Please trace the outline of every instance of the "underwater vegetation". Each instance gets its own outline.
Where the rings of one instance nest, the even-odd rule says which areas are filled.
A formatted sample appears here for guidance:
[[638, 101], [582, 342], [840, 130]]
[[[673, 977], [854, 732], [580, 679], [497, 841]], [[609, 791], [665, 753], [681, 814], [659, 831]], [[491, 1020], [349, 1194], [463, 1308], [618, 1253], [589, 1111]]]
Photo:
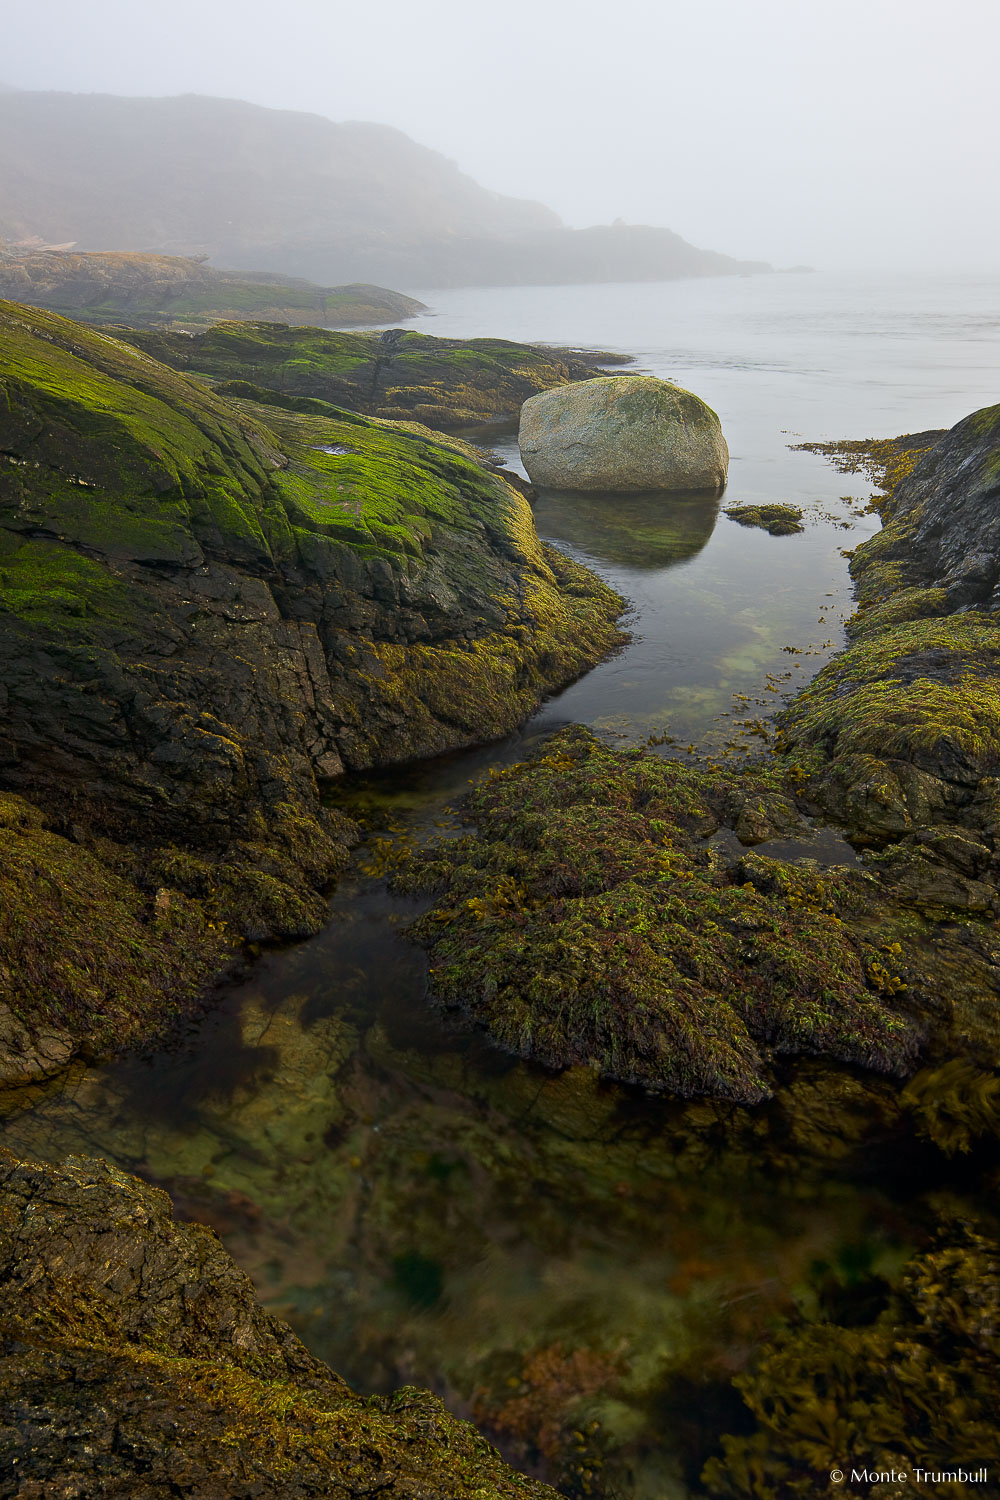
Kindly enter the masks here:
[[431, 1393], [407, 1387], [384, 1397], [360, 1397], [257, 1303], [251, 1282], [234, 1264], [211, 1229], [174, 1221], [166, 1194], [102, 1162], [74, 1156], [58, 1168], [19, 1162], [4, 1150], [0, 1154], [0, 1353], [6, 1397], [0, 1456], [20, 1495], [68, 1493], [93, 1496], [181, 1493], [265, 1497], [358, 1497], [387, 1491], [439, 1500], [473, 1496], [536, 1500], [555, 1494], [548, 1487], [510, 1469], [473, 1427], [454, 1418]]
[[[828, 1485], [831, 1466], [847, 1472], [846, 1494], [906, 1496], [913, 1489], [913, 1466], [942, 1473], [976, 1470], [995, 1461], [1000, 1388], [1000, 1245], [973, 1225], [958, 1221], [941, 1226], [933, 1243], [907, 1263], [876, 1320], [845, 1326], [822, 1321], [790, 1328], [762, 1350], [749, 1371], [734, 1381], [755, 1421], [751, 1435], [723, 1437], [723, 1455], [709, 1460], [703, 1475], [709, 1494], [728, 1500], [777, 1500], [783, 1496], [810, 1497]], [[950, 1497], [968, 1486], [935, 1479], [920, 1481], [921, 1493]], [[853, 1480], [853, 1469], [906, 1472], [910, 1481]]]
[[[49, 313], [0, 303], [0, 691], [5, 711], [0, 753], [3, 783], [18, 799], [2, 832], [12, 855], [0, 872], [0, 1000], [13, 1018], [0, 1032], [12, 1077], [53, 1068], [77, 1050], [128, 1042], [189, 1006], [246, 942], [304, 936], [322, 925], [327, 884], [343, 868], [358, 831], [351, 820], [321, 803], [320, 784], [353, 768], [391, 763], [501, 736], [528, 715], [546, 692], [572, 679], [619, 643], [620, 600], [586, 569], [541, 546], [526, 501], [462, 443], [332, 409], [318, 414], [229, 402], [124, 342]], [[23, 946], [37, 901], [46, 921]], [[34, 953], [22, 982], [17, 965]]]
[[[926, 1197], [918, 1246], [895, 1272], [841, 1266], [818, 1298], [757, 1335], [754, 1356], [733, 1383], [745, 1406], [741, 1418], [719, 1401], [719, 1429], [729, 1434], [704, 1468], [702, 1483], [713, 1496], [761, 1500], [814, 1494], [853, 1458], [879, 1470], [985, 1464], [997, 1448], [1000, 1401], [996, 1340], [1000, 1268], [993, 1211], [1000, 1126], [1000, 952], [995, 919], [1000, 906], [1000, 635], [1000, 407], [970, 416], [950, 433], [851, 446], [845, 462], [881, 481], [884, 528], [851, 558], [859, 605], [848, 626], [849, 644], [783, 712], [772, 753], [741, 770], [610, 749], [581, 728], [558, 732], [525, 761], [476, 785], [464, 805], [473, 832], [415, 853], [395, 875], [399, 889], [431, 892], [435, 903], [410, 929], [430, 954], [430, 996], [450, 1014], [465, 1017], [513, 1053], [683, 1097], [736, 1101], [748, 1127], [769, 1095], [786, 1125], [758, 1147], [774, 1165], [831, 1144], [846, 1125], [847, 1082], [859, 1092], [852, 1172], [888, 1130], [902, 1161], [924, 1150], [968, 1169]], [[820, 819], [836, 823], [865, 857], [857, 868], [781, 859], [781, 841]], [[603, 1493], [582, 1414], [576, 1430], [595, 1493]], [[906, 1493], [876, 1479], [846, 1484], [845, 1493]], [[528, 1383], [506, 1419], [515, 1425], [530, 1399], [545, 1416]], [[923, 1163], [930, 1180], [948, 1180], [930, 1155]], [[948, 1481], [928, 1481], [928, 1493], [954, 1494]], [[673, 1395], [674, 1415], [695, 1397]]]

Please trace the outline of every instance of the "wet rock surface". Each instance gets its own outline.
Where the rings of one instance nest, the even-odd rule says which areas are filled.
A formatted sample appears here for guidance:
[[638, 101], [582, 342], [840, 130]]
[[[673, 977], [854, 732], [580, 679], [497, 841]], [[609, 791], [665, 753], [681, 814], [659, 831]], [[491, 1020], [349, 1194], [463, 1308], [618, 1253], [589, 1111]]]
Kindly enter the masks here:
[[[325, 884], [341, 869], [357, 833], [350, 820], [320, 804], [319, 785], [350, 767], [385, 764], [475, 743], [513, 729], [550, 689], [576, 676], [618, 642], [619, 600], [586, 570], [540, 546], [525, 499], [476, 462], [472, 450], [351, 416], [327, 418], [236, 407], [123, 343], [46, 313], [5, 303], [0, 311], [5, 403], [0, 411], [0, 694], [4, 712], [0, 767], [4, 786], [23, 800], [6, 839], [23, 850], [27, 881], [8, 875], [0, 932], [0, 996], [30, 1031], [41, 1024], [84, 1041], [102, 1016], [121, 1015], [127, 1042], [153, 1014], [159, 968], [164, 1016], [184, 1007], [240, 941], [303, 936], [323, 921]], [[91, 930], [108, 940], [92, 963], [59, 945], [57, 910], [38, 954], [44, 973], [22, 967], [33, 902], [72, 906], [91, 892]], [[152, 960], [156, 948], [179, 954], [177, 965]], [[24, 1067], [24, 1048], [11, 1048], [13, 1076]]]
[[454, 1418], [427, 1392], [405, 1388], [388, 1397], [364, 1399], [306, 1350], [285, 1325], [258, 1306], [250, 1280], [237, 1269], [211, 1229], [175, 1222], [167, 1195], [99, 1161], [73, 1157], [56, 1170], [0, 1154], [0, 1356], [5, 1400], [0, 1423], [0, 1494], [41, 1500], [52, 1495], [155, 1497], [358, 1497], [375, 1493], [411, 1497], [544, 1497], [555, 1492], [510, 1470], [471, 1426]]
[[[857, 550], [851, 566], [861, 595], [847, 650], [826, 666], [783, 715], [775, 759], [747, 771], [711, 777], [641, 752], [608, 751], [582, 730], [563, 731], [533, 759], [476, 789], [468, 804], [477, 834], [423, 853], [401, 879], [439, 894], [438, 904], [414, 929], [430, 948], [434, 991], [441, 1002], [470, 1016], [506, 1047], [555, 1065], [588, 1062], [609, 1077], [749, 1101], [769, 1091], [769, 1057], [808, 1052], [903, 1073], [956, 1049], [983, 1067], [996, 1063], [998, 980], [994, 920], [1000, 905], [1000, 759], [996, 616], [986, 581], [975, 609], [953, 583], [983, 571], [961, 560], [994, 544], [999, 419], [995, 409], [968, 418], [929, 451], [905, 440], [884, 447], [883, 473], [895, 466], [885, 529]], [[805, 831], [804, 815], [832, 818], [869, 855], [864, 870], [820, 871], [755, 854], [698, 850], [691, 834], [722, 829], [750, 847]]]
[[381, 332], [341, 333], [258, 322], [221, 323], [198, 334], [118, 329], [120, 336], [169, 366], [209, 378], [227, 392], [267, 402], [318, 400], [387, 419], [420, 421], [436, 428], [451, 429], [517, 421], [523, 402], [543, 390], [591, 378], [598, 363], [630, 363], [624, 356], [525, 345], [497, 339], [442, 339], [397, 328]]

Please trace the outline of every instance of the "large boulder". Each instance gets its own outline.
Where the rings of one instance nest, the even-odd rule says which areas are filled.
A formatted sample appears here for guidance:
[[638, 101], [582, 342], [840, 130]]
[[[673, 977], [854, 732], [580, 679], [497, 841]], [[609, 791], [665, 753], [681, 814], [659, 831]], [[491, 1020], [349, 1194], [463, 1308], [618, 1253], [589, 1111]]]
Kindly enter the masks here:
[[521, 412], [519, 443], [523, 461], [532, 482], [544, 488], [630, 492], [661, 490], [721, 490], [727, 479], [729, 452], [717, 414], [694, 394], [651, 376], [609, 376], [547, 391], [526, 401]]

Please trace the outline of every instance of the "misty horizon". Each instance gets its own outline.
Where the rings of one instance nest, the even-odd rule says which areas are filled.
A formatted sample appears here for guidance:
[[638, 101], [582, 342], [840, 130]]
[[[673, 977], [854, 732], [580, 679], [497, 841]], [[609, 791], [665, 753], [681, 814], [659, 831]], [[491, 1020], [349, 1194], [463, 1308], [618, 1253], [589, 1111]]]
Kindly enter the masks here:
[[935, 6], [889, 0], [869, 9], [851, 0], [832, 19], [777, 0], [748, 9], [730, 0], [704, 15], [638, 0], [618, 14], [612, 31], [596, 6], [509, 4], [501, 27], [463, 13], [453, 0], [435, 0], [417, 15], [394, 0], [369, 17], [303, 0], [285, 6], [276, 46], [273, 11], [259, 1], [172, 6], [169, 23], [137, 22], [120, 0], [98, 0], [84, 13], [59, 0], [42, 15], [11, 16], [3, 82], [13, 89], [149, 97], [194, 94], [313, 114], [335, 121], [387, 125], [441, 154], [490, 192], [544, 204], [572, 228], [623, 221], [669, 228], [697, 247], [783, 266], [805, 263], [826, 269], [992, 270], [1000, 213], [993, 183], [999, 138], [990, 77], [1000, 15], [979, 0], [961, 0], [946, 24]]

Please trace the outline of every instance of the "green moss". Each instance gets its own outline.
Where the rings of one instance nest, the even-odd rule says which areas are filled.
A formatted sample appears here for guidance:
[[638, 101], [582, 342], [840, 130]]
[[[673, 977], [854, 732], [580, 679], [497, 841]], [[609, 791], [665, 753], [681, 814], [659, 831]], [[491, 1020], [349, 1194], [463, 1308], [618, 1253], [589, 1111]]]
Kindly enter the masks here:
[[734, 506], [726, 508], [724, 513], [731, 519], [744, 526], [761, 528], [776, 536], [798, 533], [804, 530], [802, 523], [803, 513], [798, 507], [781, 504]]
[[[541, 547], [527, 502], [458, 440], [438, 440], [424, 428], [343, 414], [235, 404], [118, 340], [39, 311], [0, 303], [0, 442], [6, 483], [0, 507], [0, 614], [12, 740], [6, 775], [87, 835], [97, 829], [116, 840], [99, 857], [122, 883], [101, 897], [124, 912], [103, 922], [112, 946], [74, 968], [75, 917], [46, 928], [55, 973], [41, 968], [25, 991], [25, 1013], [46, 1017], [45, 996], [73, 1021], [79, 1041], [91, 1023], [98, 1051], [115, 1028], [129, 982], [135, 990], [135, 1027], [120, 1029], [123, 1040], [148, 1032], [157, 1002], [186, 1004], [228, 944], [190, 935], [213, 927], [254, 941], [312, 933], [324, 919], [324, 885], [343, 865], [352, 830], [318, 808], [315, 776], [434, 753], [501, 735], [526, 717], [546, 692], [569, 681], [619, 642], [620, 599], [584, 569]], [[161, 888], [191, 927], [140, 955], [145, 923]], [[69, 862], [63, 884], [70, 914], [88, 871]], [[224, 336], [237, 347], [254, 345], [254, 333], [232, 328]], [[300, 347], [286, 328], [284, 350]]]
[[128, 590], [96, 561], [46, 539], [29, 540], [17, 546], [19, 539], [11, 538], [10, 550], [0, 552], [0, 608], [32, 624], [56, 628], [83, 617], [111, 620], [127, 605]]
[[904, 760], [938, 774], [960, 775], [971, 783], [994, 773], [1000, 761], [1000, 684], [993, 667], [1000, 634], [992, 618], [973, 613], [940, 618], [918, 619], [866, 634], [827, 666], [798, 698], [783, 719], [784, 745], [790, 750], [809, 743], [821, 743], [828, 756], [840, 757], [860, 753]]
[[269, 388], [286, 397], [306, 397], [396, 419], [412, 417], [432, 425], [461, 426], [516, 418], [525, 399], [541, 391], [589, 373], [558, 352], [493, 339], [445, 340], [410, 332], [394, 333], [391, 343], [372, 333], [344, 333], [275, 324], [225, 322], [194, 336], [160, 331], [119, 331], [124, 336], [162, 362], [216, 381], [245, 382]]

